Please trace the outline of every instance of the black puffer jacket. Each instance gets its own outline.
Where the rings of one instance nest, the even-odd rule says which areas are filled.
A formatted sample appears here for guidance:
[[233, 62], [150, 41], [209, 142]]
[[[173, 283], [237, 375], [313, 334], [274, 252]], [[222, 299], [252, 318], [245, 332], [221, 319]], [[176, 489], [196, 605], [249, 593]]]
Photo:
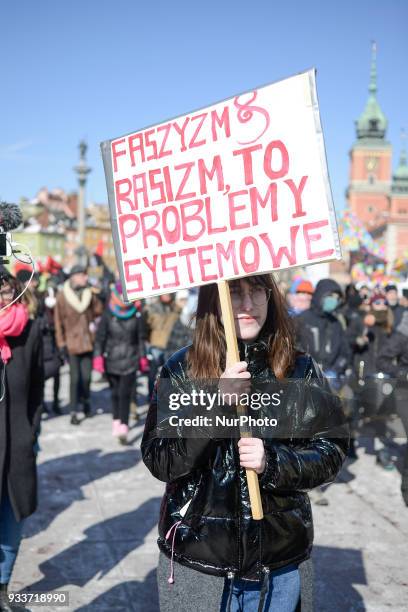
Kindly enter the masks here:
[[350, 348], [342, 325], [335, 314], [327, 313], [322, 310], [321, 302], [324, 295], [332, 293], [342, 294], [340, 286], [334, 281], [330, 279], [323, 279], [318, 282], [312, 298], [311, 308], [302, 313], [294, 319], [296, 329], [298, 345], [301, 350], [309, 353], [324, 370], [331, 370], [339, 374], [343, 373], [351, 363], [352, 357]]
[[[260, 485], [264, 517], [260, 522], [252, 520], [245, 470], [239, 466], [238, 439], [180, 438], [163, 438], [166, 425], [163, 420], [157, 423], [157, 387], [153, 395], [141, 447], [143, 460], [150, 471], [155, 477], [167, 483], [166, 491], [161, 505], [158, 546], [167, 556], [171, 556], [171, 542], [165, 539], [168, 529], [180, 520], [175, 537], [174, 552], [176, 561], [204, 573], [221, 576], [232, 574], [251, 580], [259, 580], [267, 571], [302, 561], [310, 555], [313, 539], [313, 524], [309, 498], [305, 491], [334, 480], [343, 462], [348, 445], [347, 437], [330, 438], [329, 433], [321, 430], [319, 421], [321, 416], [331, 411], [341, 421], [339, 401], [330, 391], [320, 372], [309, 356], [299, 356], [292, 376], [308, 386], [311, 392], [306, 394], [302, 386], [283, 410], [300, 411], [315, 423], [318, 434], [312, 439], [293, 438], [289, 440], [264, 439], [266, 454], [266, 468], [260, 479]], [[261, 342], [241, 346], [241, 358], [247, 361], [252, 381], [277, 380], [266, 364], [266, 348]], [[162, 370], [160, 380], [169, 377], [177, 388], [191, 389], [191, 384], [187, 377], [185, 359], [188, 348], [184, 348], [171, 357]], [[190, 501], [184, 517], [179, 511]]]
[[139, 358], [144, 354], [144, 335], [142, 318], [139, 312], [127, 319], [122, 319], [112, 314], [108, 307], [106, 308], [99, 324], [96, 336], [94, 352], [94, 356], [103, 356], [105, 360], [105, 369], [108, 374], [121, 375], [130, 374], [132, 371], [137, 372]]

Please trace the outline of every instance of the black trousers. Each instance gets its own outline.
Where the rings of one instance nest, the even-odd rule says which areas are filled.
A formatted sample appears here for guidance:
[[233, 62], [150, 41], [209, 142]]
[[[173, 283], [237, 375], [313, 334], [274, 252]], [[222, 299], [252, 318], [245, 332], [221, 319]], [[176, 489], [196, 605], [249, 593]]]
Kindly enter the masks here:
[[60, 386], [60, 369], [53, 378], [53, 399], [54, 403], [58, 403], [58, 399]]
[[72, 414], [79, 410], [79, 401], [83, 400], [84, 410], [87, 413], [90, 409], [90, 388], [92, 368], [92, 352], [69, 356], [70, 374], [70, 410]]
[[136, 380], [135, 372], [124, 375], [107, 374], [107, 376], [111, 390], [112, 396], [113, 419], [120, 420], [122, 424], [128, 425], [131, 399], [135, 390]]

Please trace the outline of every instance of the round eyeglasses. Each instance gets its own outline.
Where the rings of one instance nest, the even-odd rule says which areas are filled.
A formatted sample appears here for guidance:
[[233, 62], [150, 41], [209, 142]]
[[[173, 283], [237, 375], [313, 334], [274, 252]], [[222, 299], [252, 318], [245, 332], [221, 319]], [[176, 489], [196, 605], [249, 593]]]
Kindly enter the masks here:
[[269, 300], [271, 293], [271, 289], [265, 287], [259, 286], [250, 287], [248, 291], [243, 292], [240, 286], [231, 286], [230, 289], [231, 302], [233, 307], [238, 307], [242, 305], [245, 297], [248, 295], [251, 299], [253, 306], [262, 306], [266, 304]]

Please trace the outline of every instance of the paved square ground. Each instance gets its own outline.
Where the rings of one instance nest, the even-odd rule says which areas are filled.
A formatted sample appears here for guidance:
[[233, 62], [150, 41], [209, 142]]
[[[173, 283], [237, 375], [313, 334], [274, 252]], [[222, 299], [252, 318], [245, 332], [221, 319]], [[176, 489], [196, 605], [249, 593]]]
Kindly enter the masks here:
[[[123, 447], [111, 436], [110, 397], [105, 384], [93, 383], [93, 406], [101, 412], [77, 427], [70, 426], [67, 414], [43, 421], [39, 457], [39, 509], [25, 524], [25, 535], [12, 579], [12, 591], [69, 591], [70, 601], [69, 610], [103, 612], [158, 612], [158, 605], [155, 569], [158, 555], [156, 542], [158, 512], [164, 485], [151, 476], [141, 461], [140, 448], [146, 405], [139, 408], [141, 419], [132, 429], [129, 446]], [[398, 471], [386, 472], [375, 465], [375, 456], [370, 448], [360, 447], [358, 461], [346, 464], [337, 482], [327, 489], [328, 507], [313, 505], [315, 525], [315, 609], [319, 612], [385, 611], [402, 612], [408, 610], [408, 510], [403, 503], [399, 492], [400, 476]], [[66, 405], [68, 373], [64, 370], [61, 392], [62, 403]], [[34, 607], [41, 612], [65, 608]]]

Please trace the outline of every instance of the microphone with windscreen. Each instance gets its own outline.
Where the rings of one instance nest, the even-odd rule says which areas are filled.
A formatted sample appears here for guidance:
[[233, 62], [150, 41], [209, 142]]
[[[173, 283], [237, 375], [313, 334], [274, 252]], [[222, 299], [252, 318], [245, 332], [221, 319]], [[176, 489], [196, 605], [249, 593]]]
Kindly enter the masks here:
[[0, 202], [0, 231], [6, 232], [10, 232], [15, 229], [21, 225], [23, 221], [23, 216], [21, 211], [18, 205], [11, 203], [4, 202]]
[[5, 263], [9, 260], [6, 259], [11, 256], [12, 252], [11, 231], [18, 228], [23, 222], [23, 216], [19, 206], [15, 204], [6, 202], [0, 202], [0, 263]]

